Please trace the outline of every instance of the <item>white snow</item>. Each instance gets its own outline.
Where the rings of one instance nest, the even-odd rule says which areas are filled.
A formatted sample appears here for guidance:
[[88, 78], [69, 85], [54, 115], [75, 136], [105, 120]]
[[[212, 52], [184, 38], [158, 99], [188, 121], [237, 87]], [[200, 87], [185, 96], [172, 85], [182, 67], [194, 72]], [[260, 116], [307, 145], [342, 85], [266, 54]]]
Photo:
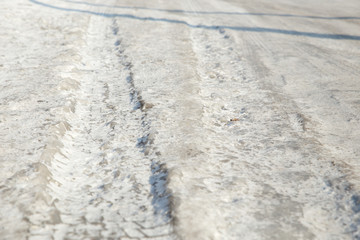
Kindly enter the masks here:
[[0, 239], [303, 239], [351, 239], [359, 237], [358, 221], [360, 209], [358, 162], [360, 151], [359, 85], [360, 67], [360, 33], [357, 1], [291, 1], [287, 0], [265, 1], [201, 0], [191, 1], [69, 0], [15, 0], [2, 3], [0, 16]]

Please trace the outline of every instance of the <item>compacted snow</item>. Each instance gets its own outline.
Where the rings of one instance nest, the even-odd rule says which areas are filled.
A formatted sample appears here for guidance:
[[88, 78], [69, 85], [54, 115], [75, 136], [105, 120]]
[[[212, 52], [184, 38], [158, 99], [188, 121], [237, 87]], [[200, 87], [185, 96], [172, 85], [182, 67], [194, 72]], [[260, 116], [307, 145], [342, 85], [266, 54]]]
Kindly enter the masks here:
[[192, 1], [136, 0], [15, 0], [2, 2], [0, 14], [0, 239], [265, 239], [360, 239], [360, 82], [360, 4], [355, 0], [340, 1], [280, 0], [273, 1], [197, 0]]

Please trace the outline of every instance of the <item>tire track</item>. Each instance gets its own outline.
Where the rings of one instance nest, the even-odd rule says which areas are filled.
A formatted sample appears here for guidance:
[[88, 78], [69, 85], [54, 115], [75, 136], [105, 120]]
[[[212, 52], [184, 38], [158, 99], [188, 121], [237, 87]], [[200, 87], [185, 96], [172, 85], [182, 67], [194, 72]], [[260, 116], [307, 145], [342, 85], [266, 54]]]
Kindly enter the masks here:
[[[113, 37], [111, 33], [111, 21], [91, 18], [88, 29], [84, 36], [87, 45], [75, 51], [79, 60], [60, 68], [59, 77], [64, 79], [57, 87], [58, 94], [66, 95], [66, 105], [60, 107], [54, 112], [59, 122], [50, 128], [50, 135], [47, 147], [41, 158], [45, 168], [36, 180], [42, 182], [44, 204], [36, 203], [36, 212], [29, 217], [31, 224], [29, 238], [44, 238], [52, 236], [57, 239], [172, 239], [171, 220], [169, 205], [169, 195], [166, 190], [167, 170], [152, 157], [150, 161], [152, 138], [150, 124], [146, 119], [146, 108], [149, 104], [144, 103], [132, 80], [131, 63], [126, 62], [126, 55], [116, 56], [113, 47]], [[40, 216], [50, 214], [49, 219]], [[118, 59], [123, 68], [119, 68]], [[50, 205], [45, 209], [44, 205]], [[46, 209], [46, 213], [41, 210]]]
[[[125, 48], [121, 43], [121, 39], [117, 39], [114, 44], [116, 46], [117, 54], [120, 62], [127, 74], [126, 81], [128, 86], [130, 103], [133, 105], [133, 111], [137, 111], [140, 112], [141, 129], [142, 135], [137, 140], [137, 146], [147, 159], [149, 158], [151, 174], [149, 181], [151, 185], [151, 193], [153, 197], [152, 202], [154, 209], [154, 214], [162, 218], [165, 224], [171, 226], [172, 222], [170, 203], [171, 194], [167, 188], [168, 176], [168, 171], [165, 164], [157, 160], [157, 156], [159, 153], [153, 148], [154, 136], [155, 135], [151, 128], [151, 122], [147, 116], [147, 111], [153, 107], [153, 105], [144, 101], [140, 92], [137, 88], [134, 81], [133, 65], [128, 59], [128, 57], [125, 53]], [[118, 36], [119, 28], [116, 20], [113, 20], [113, 24], [112, 28], [114, 36]]]

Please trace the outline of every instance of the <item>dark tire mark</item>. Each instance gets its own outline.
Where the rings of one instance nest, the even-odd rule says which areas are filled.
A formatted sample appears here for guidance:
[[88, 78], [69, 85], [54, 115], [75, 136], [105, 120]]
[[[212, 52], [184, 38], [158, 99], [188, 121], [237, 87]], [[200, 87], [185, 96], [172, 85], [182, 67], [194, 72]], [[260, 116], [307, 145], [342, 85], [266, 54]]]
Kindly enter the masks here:
[[[168, 171], [165, 164], [155, 158], [161, 153], [157, 153], [151, 155], [149, 154], [155, 152], [152, 146], [153, 142], [154, 134], [151, 134], [151, 121], [148, 121], [147, 110], [153, 106], [151, 103], [146, 103], [142, 97], [141, 93], [136, 87], [134, 79], [134, 74], [132, 70], [133, 66], [131, 62], [128, 60], [128, 56], [124, 54], [125, 50], [120, 38], [114, 44], [116, 47], [120, 63], [128, 73], [128, 75], [125, 80], [129, 90], [129, 96], [130, 102], [133, 106], [133, 111], [141, 111], [141, 120], [140, 118], [143, 134], [137, 140], [137, 146], [145, 156], [150, 156], [151, 163], [149, 163], [152, 175], [149, 180], [151, 187], [151, 193], [153, 197], [152, 202], [154, 209], [154, 214], [161, 217], [167, 224], [172, 224], [173, 220], [171, 213], [170, 202], [171, 194], [167, 188], [168, 178]], [[113, 34], [117, 36], [119, 32], [116, 19], [113, 22]]]

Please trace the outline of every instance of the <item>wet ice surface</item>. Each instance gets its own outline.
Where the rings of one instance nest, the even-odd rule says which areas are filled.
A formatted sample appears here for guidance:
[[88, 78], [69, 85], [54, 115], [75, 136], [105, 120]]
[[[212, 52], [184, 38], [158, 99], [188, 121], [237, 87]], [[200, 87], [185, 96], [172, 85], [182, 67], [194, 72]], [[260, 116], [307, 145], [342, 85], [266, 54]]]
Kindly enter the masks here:
[[0, 150], [0, 238], [5, 239], [323, 239], [357, 239], [359, 232], [359, 185], [356, 173], [359, 154], [359, 101], [357, 78], [359, 74], [359, 43], [356, 39], [360, 34], [353, 1], [345, 2], [341, 10], [334, 12], [340, 4], [337, 0], [325, 7], [319, 3], [295, 3], [279, 0], [277, 4], [228, 1], [186, 1], [179, 3], [159, 1], [29, 1], [19, 0], [5, 3], [0, 13], [4, 18], [0, 26], [0, 77], [1, 81]]

